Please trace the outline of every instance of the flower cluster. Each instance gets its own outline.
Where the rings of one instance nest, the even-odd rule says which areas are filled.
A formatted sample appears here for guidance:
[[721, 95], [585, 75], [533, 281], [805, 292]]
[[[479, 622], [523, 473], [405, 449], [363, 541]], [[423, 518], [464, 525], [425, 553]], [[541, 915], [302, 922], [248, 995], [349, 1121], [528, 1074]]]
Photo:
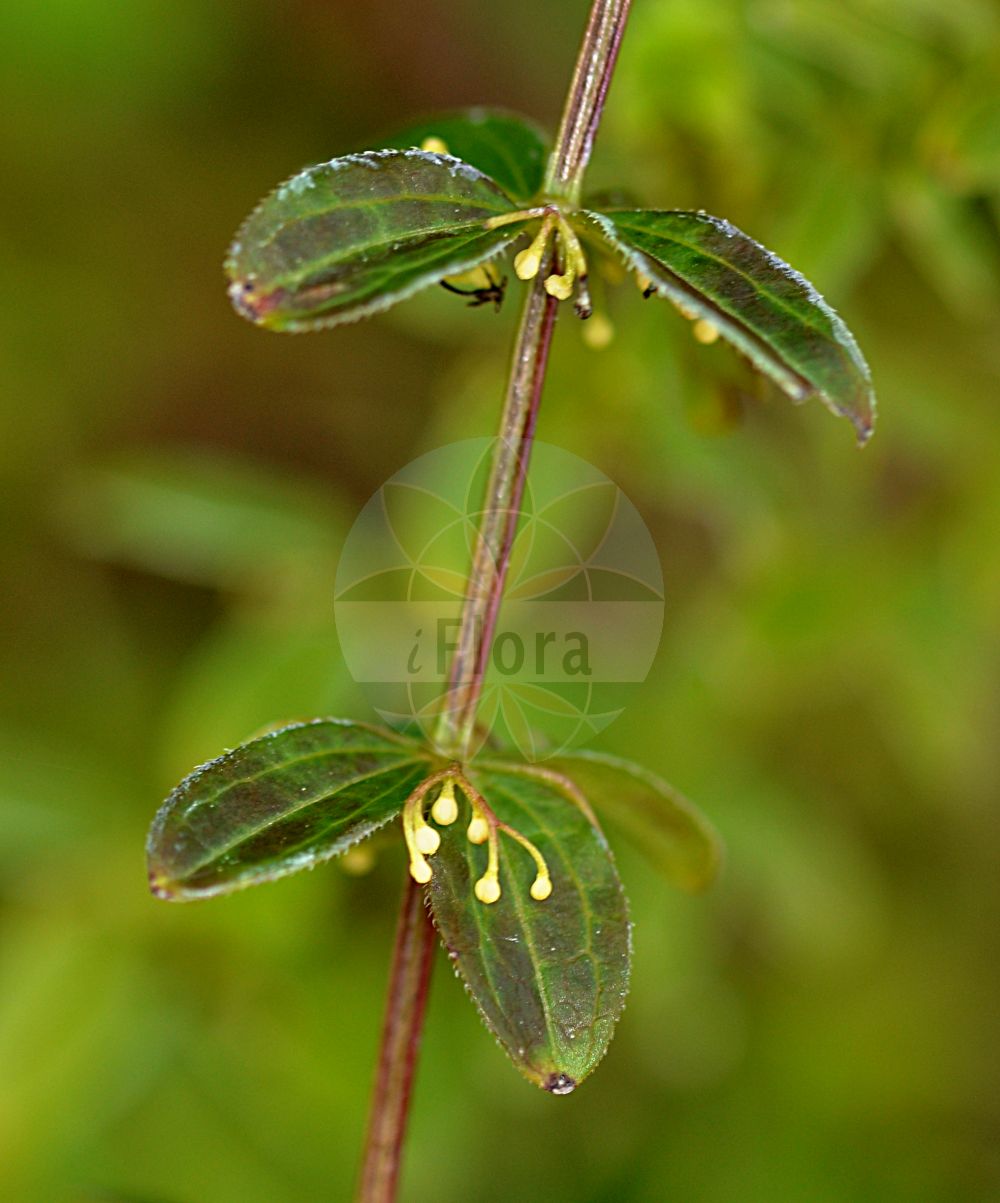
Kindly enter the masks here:
[[[438, 851], [442, 839], [436, 827], [449, 827], [458, 820], [460, 812], [458, 789], [467, 801], [471, 812], [465, 836], [474, 845], [487, 844], [487, 864], [485, 872], [475, 883], [474, 891], [477, 899], [484, 904], [495, 903], [501, 897], [499, 836], [501, 832], [519, 844], [534, 860], [537, 875], [530, 888], [531, 898], [541, 902], [552, 894], [552, 880], [547, 864], [536, 846], [519, 832], [498, 818], [486, 801], [464, 775], [457, 764], [447, 769], [426, 779], [411, 793], [404, 806], [402, 817], [403, 831], [410, 859], [410, 873], [417, 882], [424, 884], [431, 880], [433, 871], [428, 859]], [[440, 787], [428, 813], [435, 826], [427, 821], [427, 801], [435, 786]]]

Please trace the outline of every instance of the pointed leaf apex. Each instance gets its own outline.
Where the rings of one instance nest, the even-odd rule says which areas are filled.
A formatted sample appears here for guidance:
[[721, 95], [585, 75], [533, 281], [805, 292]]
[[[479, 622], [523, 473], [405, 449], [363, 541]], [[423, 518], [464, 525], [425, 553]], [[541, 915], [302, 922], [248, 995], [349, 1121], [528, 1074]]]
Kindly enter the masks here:
[[429, 771], [430, 755], [414, 742], [367, 724], [330, 719], [295, 724], [254, 739], [194, 771], [171, 793], [155, 816], [146, 847], [151, 892], [160, 899], [180, 901], [227, 893], [311, 867], [342, 852], [399, 814], [407, 795]]
[[835, 414], [852, 422], [860, 444], [867, 442], [874, 429], [875, 399], [868, 366], [849, 329], [813, 286], [780, 258], [727, 221], [701, 212], [616, 209], [585, 213], [619, 257], [638, 273], [645, 295], [664, 295], [690, 320], [706, 322], [797, 403], [815, 395]]

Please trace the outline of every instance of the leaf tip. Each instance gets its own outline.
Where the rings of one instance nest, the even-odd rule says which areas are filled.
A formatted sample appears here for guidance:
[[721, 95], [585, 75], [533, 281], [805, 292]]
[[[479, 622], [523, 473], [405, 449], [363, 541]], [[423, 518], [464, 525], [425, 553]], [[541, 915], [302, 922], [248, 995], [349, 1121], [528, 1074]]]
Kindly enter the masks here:
[[252, 280], [235, 278], [228, 288], [229, 299], [238, 314], [257, 325], [269, 325], [267, 318], [280, 304], [285, 294], [280, 288], [267, 292], [261, 291]]
[[861, 449], [868, 443], [874, 433], [876, 412], [873, 403], [867, 409], [852, 416], [852, 422], [855, 429], [857, 445]]
[[676, 885], [685, 892], [691, 895], [703, 894], [716, 884], [721, 874], [724, 863], [724, 846], [716, 833], [712, 830], [710, 843], [706, 850], [702, 863], [697, 870], [693, 870], [686, 874], [678, 874]]
[[158, 899], [169, 901], [177, 900], [178, 895], [170, 878], [160, 868], [150, 867], [148, 875], [150, 892]]

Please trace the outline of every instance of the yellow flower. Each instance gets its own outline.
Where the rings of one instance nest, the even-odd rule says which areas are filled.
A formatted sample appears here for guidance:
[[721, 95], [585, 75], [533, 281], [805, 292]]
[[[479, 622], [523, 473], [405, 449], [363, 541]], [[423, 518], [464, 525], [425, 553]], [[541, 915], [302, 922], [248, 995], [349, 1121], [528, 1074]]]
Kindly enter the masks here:
[[524, 848], [535, 864], [536, 876], [530, 888], [530, 897], [541, 902], [551, 895], [553, 887], [550, 872], [543, 856], [532, 842], [497, 817], [484, 798], [468, 780], [457, 764], [426, 779], [410, 795], [404, 805], [402, 817], [403, 831], [409, 855], [411, 876], [419, 883], [425, 884], [431, 880], [433, 870], [429, 860], [440, 848], [441, 838], [436, 828], [427, 822], [426, 809], [429, 796], [436, 787], [441, 786], [430, 808], [430, 818], [437, 826], [451, 826], [459, 817], [459, 800], [456, 790], [466, 799], [471, 813], [465, 836], [474, 845], [487, 844], [487, 864], [484, 873], [475, 883], [474, 894], [480, 902], [488, 905], [497, 902], [502, 894], [500, 879], [500, 832]]

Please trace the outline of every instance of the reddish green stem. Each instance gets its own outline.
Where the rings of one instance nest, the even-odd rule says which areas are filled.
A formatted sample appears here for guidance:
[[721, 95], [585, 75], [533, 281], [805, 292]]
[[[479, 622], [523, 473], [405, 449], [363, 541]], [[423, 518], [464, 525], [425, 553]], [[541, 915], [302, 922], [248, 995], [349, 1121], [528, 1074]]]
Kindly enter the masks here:
[[578, 205], [584, 172], [589, 162], [617, 59], [632, 0], [594, 0], [569, 89], [555, 146], [549, 161], [544, 188], [546, 194]]
[[436, 934], [424, 902], [424, 891], [408, 874], [397, 927], [380, 1051], [365, 1146], [365, 1153], [355, 1198], [357, 1203], [391, 1203], [395, 1200], [414, 1075], [418, 1058], [429, 985]]
[[441, 753], [465, 761], [470, 751], [478, 705], [485, 678], [519, 515], [557, 309], [559, 302], [545, 291], [543, 282], [548, 270], [548, 256], [528, 293], [514, 352], [508, 388], [484, 503], [476, 550], [470, 574], [456, 651], [451, 666], [448, 697], [434, 736]]
[[[480, 527], [445, 704], [434, 738], [443, 754], [464, 760], [470, 751], [478, 703], [482, 691], [518, 519], [558, 303], [543, 288], [552, 260], [546, 255], [526, 300], [514, 353], [499, 434], [486, 493]], [[549, 160], [544, 188], [545, 193], [576, 204], [610, 84], [632, 0], [594, 0], [574, 71], [556, 143]]]
[[[545, 291], [544, 283], [553, 262], [550, 248], [529, 290], [521, 319], [464, 607], [456, 652], [451, 667], [448, 696], [434, 738], [441, 753], [465, 761], [471, 749], [476, 714], [485, 677], [517, 525], [559, 301]], [[434, 931], [423, 904], [423, 889], [408, 877], [396, 939], [382, 1043], [356, 1203], [395, 1203], [413, 1077], [419, 1048], [432, 962]], [[589, 21], [579, 53], [558, 136], [547, 170], [545, 190], [549, 196], [576, 204], [617, 57], [631, 0], [593, 0]]]

